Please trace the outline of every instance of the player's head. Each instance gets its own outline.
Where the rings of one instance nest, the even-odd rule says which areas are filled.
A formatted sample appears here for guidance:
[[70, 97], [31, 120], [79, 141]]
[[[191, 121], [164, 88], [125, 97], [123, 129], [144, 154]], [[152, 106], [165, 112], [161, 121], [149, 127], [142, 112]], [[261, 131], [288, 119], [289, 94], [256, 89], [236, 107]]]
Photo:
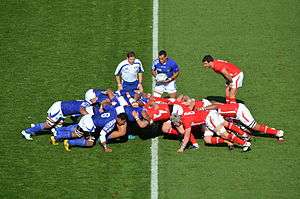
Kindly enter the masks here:
[[158, 54], [159, 62], [161, 63], [165, 63], [167, 60], [167, 52], [165, 50], [161, 50]]
[[98, 99], [94, 90], [95, 89], [89, 89], [85, 94], [85, 99], [89, 104], [93, 104], [97, 102]]
[[125, 113], [121, 113], [117, 115], [117, 124], [120, 125], [124, 125], [125, 124], [127, 119], [127, 115]]
[[202, 63], [204, 67], [211, 67], [211, 63], [215, 60], [214, 59], [211, 55], [205, 55], [202, 60]]
[[181, 120], [181, 116], [178, 114], [172, 114], [170, 118], [170, 119], [173, 124], [173, 125], [178, 126], [180, 126], [182, 124]]
[[127, 55], [128, 62], [131, 64], [133, 64], [135, 60], [135, 55], [136, 57], [135, 52], [131, 51], [132, 52], [128, 52]]

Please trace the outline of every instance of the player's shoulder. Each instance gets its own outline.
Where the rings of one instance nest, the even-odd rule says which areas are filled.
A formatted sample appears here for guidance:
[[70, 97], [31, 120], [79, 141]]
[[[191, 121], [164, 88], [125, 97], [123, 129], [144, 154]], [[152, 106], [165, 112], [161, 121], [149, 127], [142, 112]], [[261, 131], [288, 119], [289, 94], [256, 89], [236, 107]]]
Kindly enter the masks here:
[[142, 63], [140, 59], [136, 58], [134, 62], [136, 64], [141, 64]]
[[123, 66], [128, 64], [128, 60], [126, 59], [122, 61], [119, 63], [119, 66]]
[[157, 58], [153, 60], [153, 65], [158, 65], [160, 63], [158, 58]]

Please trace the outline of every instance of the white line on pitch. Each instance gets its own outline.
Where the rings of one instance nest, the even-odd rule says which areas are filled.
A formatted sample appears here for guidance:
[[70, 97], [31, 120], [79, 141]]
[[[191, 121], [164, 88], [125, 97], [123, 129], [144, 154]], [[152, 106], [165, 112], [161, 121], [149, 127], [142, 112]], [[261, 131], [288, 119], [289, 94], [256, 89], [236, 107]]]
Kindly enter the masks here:
[[[151, 199], [158, 199], [158, 137], [154, 138], [152, 138], [151, 145]], [[159, 0], [153, 0], [153, 10], [152, 39], [152, 49], [153, 55], [152, 57], [154, 60], [158, 53], [158, 20]], [[152, 91], [154, 88], [155, 82], [153, 78], [152, 79]]]

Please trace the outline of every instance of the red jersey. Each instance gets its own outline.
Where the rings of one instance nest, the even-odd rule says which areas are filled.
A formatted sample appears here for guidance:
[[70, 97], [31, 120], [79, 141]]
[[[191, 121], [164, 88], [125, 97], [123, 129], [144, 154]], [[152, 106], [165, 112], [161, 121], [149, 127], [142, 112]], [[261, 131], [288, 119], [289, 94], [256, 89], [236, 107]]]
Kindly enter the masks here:
[[205, 123], [205, 120], [207, 116], [209, 113], [209, 111], [191, 111], [189, 112], [185, 112], [182, 117], [182, 123], [185, 129], [189, 128], [193, 126], [198, 125]]
[[145, 108], [145, 109], [152, 121], [162, 121], [170, 119], [171, 114], [170, 113], [169, 105], [167, 104], [155, 104], [154, 106]]
[[225, 68], [227, 70], [231, 77], [235, 77], [237, 75], [241, 72], [239, 68], [233, 64], [223, 60], [215, 60], [213, 61], [213, 65], [212, 69], [217, 73], [221, 73], [221, 71]]
[[218, 106], [218, 113], [223, 116], [226, 117], [233, 117], [235, 118], [237, 113], [238, 107], [239, 109], [239, 104], [237, 103], [233, 104], [222, 104]]

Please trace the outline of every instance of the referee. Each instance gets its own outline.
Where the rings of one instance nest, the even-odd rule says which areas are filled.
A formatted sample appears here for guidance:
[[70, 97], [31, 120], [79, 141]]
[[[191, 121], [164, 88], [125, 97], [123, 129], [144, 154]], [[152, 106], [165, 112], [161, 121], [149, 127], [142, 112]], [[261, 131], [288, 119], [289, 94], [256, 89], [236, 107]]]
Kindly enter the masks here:
[[143, 78], [143, 74], [144, 70], [142, 64], [140, 60], [135, 58], [135, 53], [132, 51], [127, 53], [127, 59], [123, 60], [117, 67], [115, 71], [115, 74], [118, 87], [118, 90], [123, 90], [129, 92], [131, 91], [138, 90], [143, 93], [143, 88], [142, 84]]

